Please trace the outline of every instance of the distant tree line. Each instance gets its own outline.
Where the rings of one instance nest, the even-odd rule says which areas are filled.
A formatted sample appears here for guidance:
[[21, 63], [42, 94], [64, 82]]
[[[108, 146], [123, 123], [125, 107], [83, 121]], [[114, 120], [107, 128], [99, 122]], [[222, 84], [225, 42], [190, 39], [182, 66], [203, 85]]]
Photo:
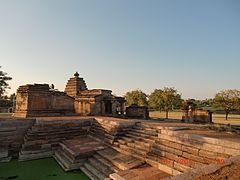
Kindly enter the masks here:
[[[148, 95], [139, 89], [127, 92], [125, 96], [128, 106], [134, 104], [141, 106], [148, 106], [150, 109], [160, 111], [166, 111], [166, 118], [168, 118], [168, 113], [169, 111], [182, 109], [184, 106], [184, 101], [181, 97], [181, 94], [174, 88], [170, 87], [166, 87], [162, 89], [156, 89]], [[230, 89], [228, 90], [223, 90], [217, 93], [213, 99], [197, 100], [193, 99], [189, 99], [188, 102], [194, 108], [202, 109], [212, 111], [221, 110], [225, 112], [227, 121], [229, 113], [236, 110], [240, 111], [240, 91], [236, 89]], [[8, 81], [12, 80], [12, 77], [8, 76], [8, 74], [0, 70], [0, 107], [13, 107], [15, 99], [15, 94], [8, 95], [10, 96], [5, 95], [6, 91], [9, 87]], [[55, 90], [53, 83], [50, 87], [51, 90]], [[0, 68], [1, 70], [1, 65]]]
[[[141, 106], [148, 106], [150, 110], [162, 111], [166, 111], [166, 118], [168, 118], [169, 111], [175, 110], [179, 110], [184, 108], [186, 102], [181, 98], [181, 94], [174, 88], [166, 87], [162, 89], [156, 89], [148, 95], [139, 89], [137, 90], [130, 91], [125, 94], [126, 101], [128, 106], [134, 104]], [[187, 102], [195, 109], [200, 109], [207, 110], [213, 112], [220, 111], [224, 111], [226, 116], [226, 121], [230, 112], [236, 111], [240, 111], [240, 91], [236, 89], [231, 89], [229, 90], [223, 90], [217, 93], [213, 99], [198, 100], [192, 99], [188, 99]]]

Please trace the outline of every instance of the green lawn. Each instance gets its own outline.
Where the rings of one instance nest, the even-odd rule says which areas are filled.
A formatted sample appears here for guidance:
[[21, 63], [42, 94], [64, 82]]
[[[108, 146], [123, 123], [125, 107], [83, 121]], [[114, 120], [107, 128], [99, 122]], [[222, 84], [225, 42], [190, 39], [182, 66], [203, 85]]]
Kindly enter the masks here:
[[44, 159], [34, 160], [21, 162], [14, 160], [8, 163], [0, 163], [0, 180], [6, 180], [10, 179], [19, 180], [87, 180], [89, 179], [85, 174], [80, 171], [66, 172], [62, 170], [62, 169], [56, 162], [53, 158], [48, 158]]

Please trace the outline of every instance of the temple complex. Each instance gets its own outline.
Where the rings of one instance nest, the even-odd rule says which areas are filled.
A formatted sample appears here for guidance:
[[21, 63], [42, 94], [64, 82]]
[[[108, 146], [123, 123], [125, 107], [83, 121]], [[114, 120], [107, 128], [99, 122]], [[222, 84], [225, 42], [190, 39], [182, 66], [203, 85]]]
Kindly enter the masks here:
[[[202, 124], [212, 121], [207, 111], [197, 110], [192, 108], [187, 104], [183, 111], [183, 122], [177, 121], [164, 120], [156, 121], [149, 119], [147, 107], [133, 105], [126, 108], [126, 113], [123, 119], [124, 106], [125, 98], [112, 95], [112, 91], [103, 89], [88, 89], [84, 79], [79, 77], [79, 73], [75, 73], [73, 77], [69, 79], [64, 92], [59, 91], [50, 88], [48, 84], [37, 84], [20, 86], [17, 91], [16, 100], [16, 110], [14, 116], [10, 119], [4, 118], [0, 120], [0, 162], [9, 162], [12, 158], [16, 158], [20, 161], [32, 160], [53, 157], [63, 170], [67, 171], [80, 170], [92, 180], [130, 180], [143, 179], [141, 180], [154, 179], [176, 180], [183, 179], [204, 179], [205, 175], [210, 176], [223, 168], [240, 164], [240, 135], [238, 131], [234, 132], [230, 131], [220, 131], [211, 124]], [[11, 179], [7, 177], [3, 179]]]
[[65, 90], [65, 92], [62, 92], [50, 89], [48, 84], [40, 84], [28, 85], [20, 86], [17, 91], [16, 100], [16, 110], [14, 116], [17, 117], [26, 117], [49, 116], [74, 115], [92, 115], [115, 116], [119, 116], [123, 113], [124, 103], [125, 101], [123, 97], [119, 97], [112, 95], [112, 90], [96, 89], [88, 90], [87, 86], [83, 78], [80, 78], [78, 73], [76, 72], [73, 77], [68, 80]]

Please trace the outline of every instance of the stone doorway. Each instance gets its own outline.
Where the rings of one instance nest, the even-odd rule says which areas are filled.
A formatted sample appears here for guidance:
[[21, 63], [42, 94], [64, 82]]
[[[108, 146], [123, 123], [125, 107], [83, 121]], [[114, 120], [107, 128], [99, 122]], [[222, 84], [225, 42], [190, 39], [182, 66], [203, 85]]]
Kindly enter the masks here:
[[105, 101], [105, 114], [112, 114], [112, 104], [110, 100], [106, 100], [108, 101]]

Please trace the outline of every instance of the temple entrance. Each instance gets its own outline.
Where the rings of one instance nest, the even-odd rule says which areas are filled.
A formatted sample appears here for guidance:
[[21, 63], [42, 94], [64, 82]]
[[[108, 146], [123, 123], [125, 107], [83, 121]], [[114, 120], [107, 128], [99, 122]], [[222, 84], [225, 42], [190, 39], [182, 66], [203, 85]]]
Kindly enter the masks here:
[[105, 114], [112, 114], [112, 104], [110, 100], [106, 100], [108, 101], [105, 101]]

